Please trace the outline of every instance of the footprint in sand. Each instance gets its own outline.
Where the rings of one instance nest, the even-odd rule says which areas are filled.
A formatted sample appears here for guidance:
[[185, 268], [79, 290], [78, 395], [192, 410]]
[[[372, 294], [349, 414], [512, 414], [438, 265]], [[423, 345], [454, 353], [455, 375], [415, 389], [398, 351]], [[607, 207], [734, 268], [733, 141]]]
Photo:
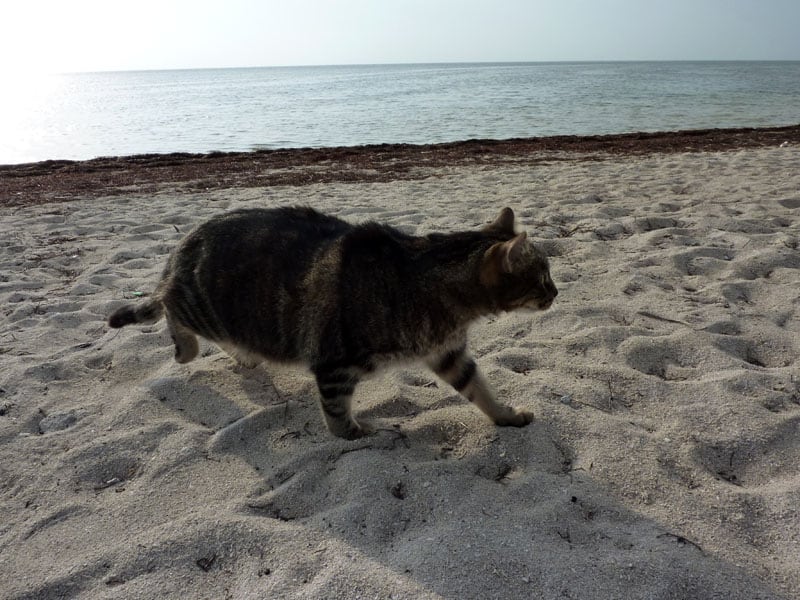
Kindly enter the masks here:
[[87, 448], [79, 449], [71, 453], [65, 462], [71, 464], [75, 484], [79, 487], [85, 489], [99, 490], [121, 484], [136, 477], [141, 470], [145, 457], [143, 451], [131, 448], [124, 450], [120, 448], [114, 449], [110, 448], [105, 445], [93, 445]]
[[735, 265], [733, 269], [733, 276], [739, 278], [747, 280], [753, 280], [761, 278], [769, 278], [776, 269], [800, 269], [800, 254], [796, 250], [792, 250], [788, 248], [780, 248], [782, 249], [766, 250], [739, 260]]
[[113, 354], [109, 352], [100, 354], [96, 354], [84, 360], [84, 364], [88, 369], [104, 371], [110, 368], [113, 362]]
[[772, 331], [769, 335], [759, 335], [755, 337], [748, 337], [740, 335], [721, 335], [714, 340], [714, 346], [731, 356], [736, 358], [748, 364], [763, 368], [782, 368], [792, 365], [797, 357], [791, 338], [787, 335]]
[[730, 262], [734, 257], [734, 253], [731, 249], [704, 247], [701, 247], [677, 253], [672, 256], [673, 263], [676, 269], [681, 273], [685, 275], [696, 276], [711, 276], [724, 271], [730, 267]]
[[741, 334], [742, 330], [740, 324], [735, 321], [729, 320], [721, 320], [713, 323], [705, 327], [704, 331], [710, 333], [728, 336], [737, 336]]
[[87, 415], [87, 411], [81, 409], [77, 410], [73, 409], [74, 410], [54, 412], [42, 417], [39, 421], [37, 427], [39, 433], [44, 434], [66, 430], [76, 425], [80, 419]]
[[670, 335], [653, 337], [634, 336], [627, 339], [619, 345], [618, 352], [624, 357], [628, 366], [642, 373], [670, 381], [680, 381], [694, 379], [699, 376], [707, 358], [704, 354], [703, 345], [690, 333], [681, 331]]
[[539, 366], [534, 356], [529, 352], [521, 352], [517, 350], [512, 349], [501, 352], [495, 359], [498, 365], [515, 373], [526, 375], [530, 372], [538, 368]]
[[716, 479], [747, 488], [774, 485], [779, 482], [800, 477], [800, 415], [786, 417], [778, 426], [757, 435], [746, 435], [738, 434], [733, 438], [698, 444], [694, 452], [696, 461]]
[[126, 250], [124, 250], [114, 254], [108, 259], [108, 263], [118, 265], [126, 264], [132, 261], [139, 260], [144, 258], [143, 253]]
[[637, 232], [642, 233], [666, 229], [680, 228], [683, 227], [682, 222], [674, 218], [659, 216], [650, 216], [646, 217], [633, 219], [631, 226]]
[[158, 223], [156, 224], [149, 224], [132, 227], [129, 231], [129, 233], [142, 235], [142, 239], [150, 239], [142, 234], [148, 234], [167, 231], [175, 231], [172, 225]]
[[81, 374], [76, 371], [71, 361], [49, 360], [49, 361], [30, 367], [24, 371], [24, 377], [43, 383], [49, 383], [55, 381], [65, 381], [78, 378]]
[[800, 208], [800, 198], [790, 198], [777, 201], [779, 202], [777, 203], [786, 208], [793, 209]]
[[179, 429], [172, 423], [163, 423], [151, 427], [124, 433], [101, 440], [94, 440], [84, 445], [68, 450], [60, 460], [59, 471], [71, 477], [77, 488], [92, 491], [99, 491], [122, 485], [146, 473], [151, 460], [156, 456], [159, 446], [169, 441], [171, 435]]

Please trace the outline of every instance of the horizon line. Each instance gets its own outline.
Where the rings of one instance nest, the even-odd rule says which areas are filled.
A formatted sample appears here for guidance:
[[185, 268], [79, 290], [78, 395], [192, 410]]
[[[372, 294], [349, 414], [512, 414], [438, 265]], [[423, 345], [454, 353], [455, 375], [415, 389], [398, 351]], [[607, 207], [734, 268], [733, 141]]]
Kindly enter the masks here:
[[96, 69], [31, 73], [33, 75], [66, 75], [120, 73], [131, 73], [218, 70], [275, 69], [312, 68], [369, 67], [436, 66], [470, 66], [558, 64], [608, 64], [631, 63], [758, 63], [781, 62], [800, 62], [800, 59], [590, 59], [586, 60], [500, 60], [408, 62], [342, 63], [254, 65], [224, 66], [168, 67], [151, 67], [116, 69]]

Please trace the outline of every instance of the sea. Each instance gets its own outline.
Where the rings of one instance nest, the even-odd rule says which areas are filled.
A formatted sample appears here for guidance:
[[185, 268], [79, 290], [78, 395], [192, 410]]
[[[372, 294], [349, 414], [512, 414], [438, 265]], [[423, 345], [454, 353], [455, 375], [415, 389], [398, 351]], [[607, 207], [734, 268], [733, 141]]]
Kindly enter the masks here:
[[182, 152], [195, 153], [395, 143], [419, 144], [467, 140], [716, 128], [792, 125], [800, 123], [800, 61], [774, 62], [618, 62], [429, 64], [244, 68], [84, 73], [37, 76], [6, 76], [0, 98], [0, 165], [57, 159], [81, 160], [104, 156]]

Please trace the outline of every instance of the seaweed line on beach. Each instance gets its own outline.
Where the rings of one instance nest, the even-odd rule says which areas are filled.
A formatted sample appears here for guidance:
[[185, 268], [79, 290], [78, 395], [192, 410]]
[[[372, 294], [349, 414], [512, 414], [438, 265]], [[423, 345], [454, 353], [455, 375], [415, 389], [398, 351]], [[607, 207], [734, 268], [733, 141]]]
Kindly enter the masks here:
[[194, 154], [185, 153], [149, 154], [121, 157], [105, 157], [82, 161], [54, 160], [16, 165], [0, 165], [0, 206], [20, 206], [124, 194], [132, 191], [153, 192], [165, 184], [179, 184], [188, 191], [285, 185], [292, 186], [336, 182], [383, 182], [424, 178], [430, 174], [430, 170], [446, 166], [470, 166], [508, 162], [527, 164], [568, 159], [598, 160], [619, 155], [721, 151], [800, 143], [800, 124], [785, 127], [695, 130], [586, 136], [562, 136], [501, 140], [474, 140], [426, 145], [388, 144], [349, 147], [264, 150], [249, 152]]

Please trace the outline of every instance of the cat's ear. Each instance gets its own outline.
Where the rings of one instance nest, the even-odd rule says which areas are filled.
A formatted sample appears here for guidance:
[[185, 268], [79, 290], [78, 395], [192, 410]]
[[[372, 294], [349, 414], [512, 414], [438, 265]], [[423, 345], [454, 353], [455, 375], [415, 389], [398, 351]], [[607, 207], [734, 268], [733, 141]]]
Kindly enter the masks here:
[[514, 214], [511, 208], [505, 207], [500, 212], [496, 219], [484, 229], [493, 229], [514, 234]]
[[524, 232], [505, 242], [499, 242], [490, 247], [485, 254], [480, 276], [481, 280], [484, 285], [490, 286], [497, 285], [502, 275], [512, 273], [519, 264], [526, 242], [527, 234]]
[[502, 243], [499, 250], [499, 255], [502, 271], [506, 273], [512, 273], [516, 264], [518, 264], [519, 260], [522, 255], [527, 236], [526, 232], [522, 232], [512, 239]]

